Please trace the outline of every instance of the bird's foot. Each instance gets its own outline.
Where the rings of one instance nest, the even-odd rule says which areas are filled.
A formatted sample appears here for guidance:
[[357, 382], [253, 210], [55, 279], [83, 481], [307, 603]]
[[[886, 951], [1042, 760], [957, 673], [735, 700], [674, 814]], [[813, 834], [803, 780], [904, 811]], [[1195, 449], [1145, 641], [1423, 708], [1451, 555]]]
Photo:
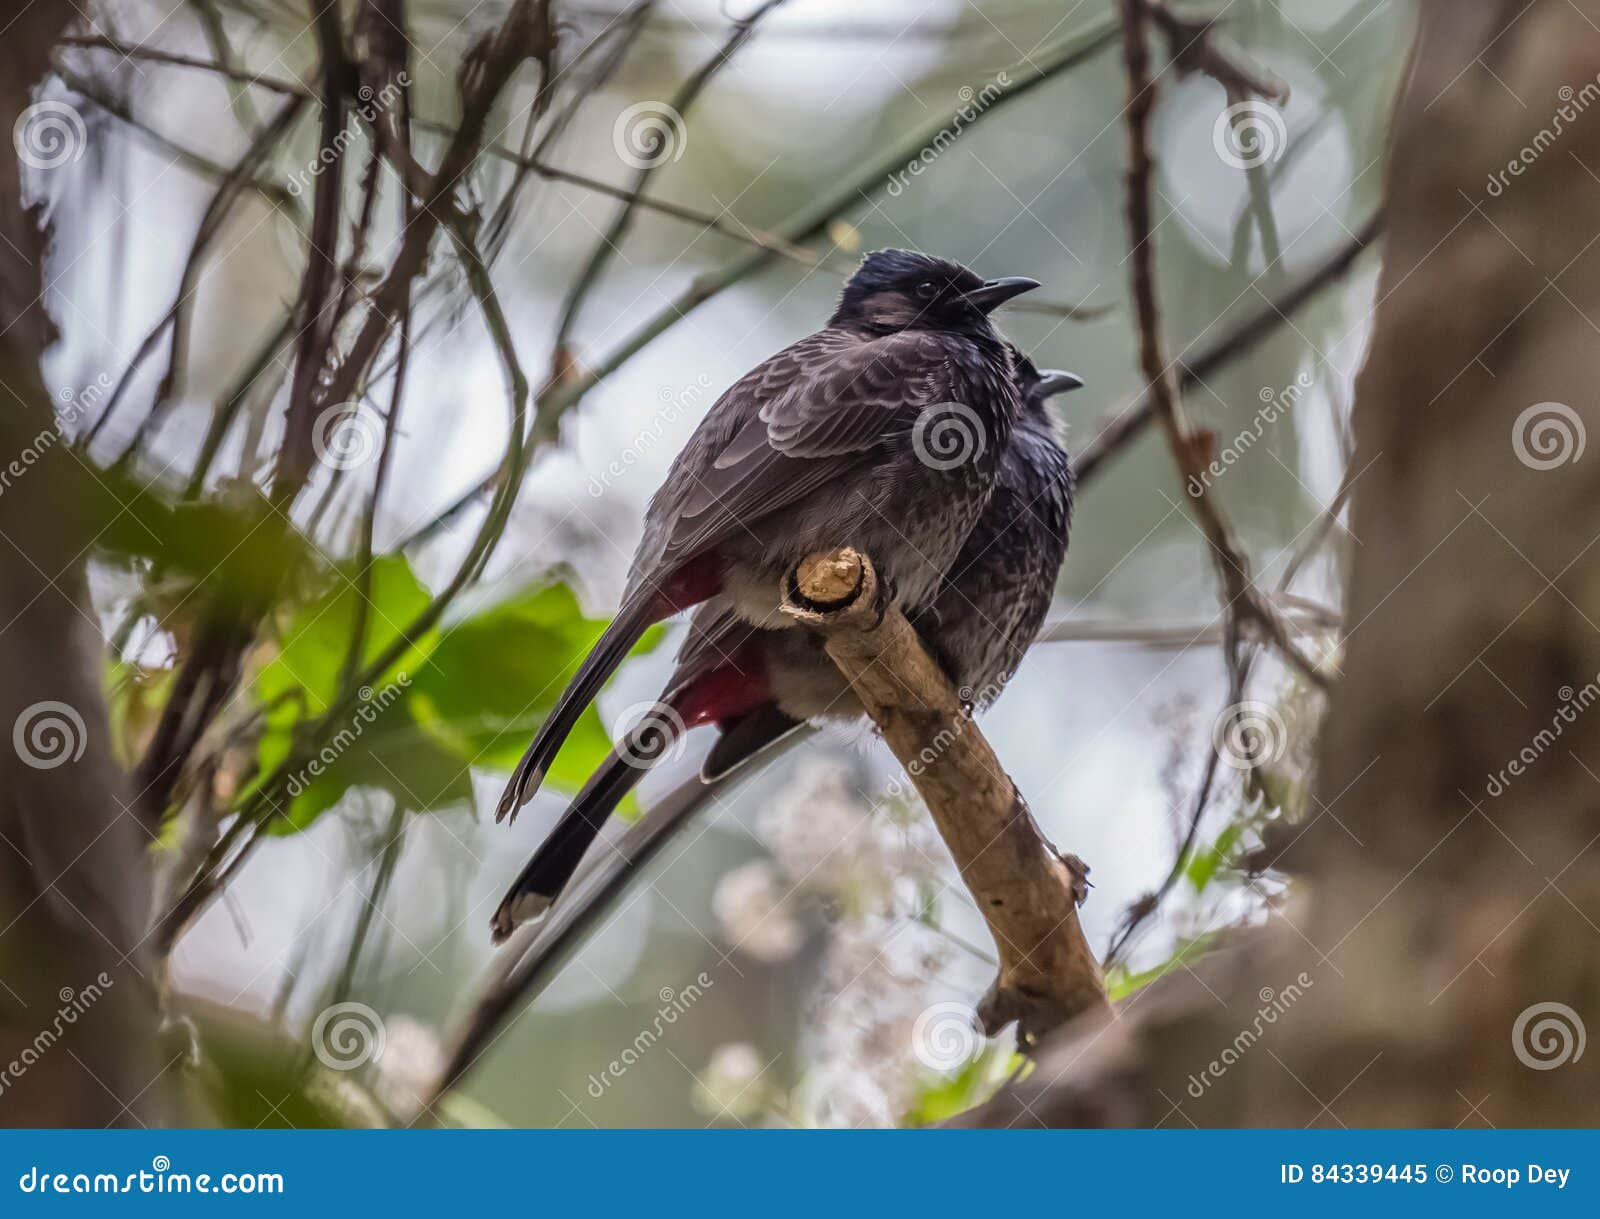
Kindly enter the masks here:
[[874, 617], [872, 629], [876, 629], [881, 626], [890, 608], [896, 601], [896, 586], [893, 580], [883, 573], [878, 572], [875, 593], [872, 604]]
[[1066, 867], [1071, 878], [1072, 893], [1076, 904], [1080, 906], [1086, 901], [1089, 891], [1093, 886], [1089, 879], [1090, 868], [1080, 857], [1070, 853], [1057, 852], [1057, 857]]

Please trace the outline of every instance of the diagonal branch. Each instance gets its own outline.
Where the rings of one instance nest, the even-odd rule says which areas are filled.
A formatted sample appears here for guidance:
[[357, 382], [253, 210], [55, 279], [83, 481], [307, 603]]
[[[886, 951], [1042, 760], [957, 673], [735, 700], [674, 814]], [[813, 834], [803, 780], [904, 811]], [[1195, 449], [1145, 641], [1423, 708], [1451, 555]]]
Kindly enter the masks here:
[[827, 652], [863, 704], [886, 744], [911, 776], [995, 940], [1000, 958], [999, 976], [979, 1011], [990, 1034], [1015, 1021], [1021, 1046], [1081, 1013], [1110, 1011], [1100, 969], [1079, 923], [1077, 908], [1087, 891], [1087, 869], [1075, 857], [1058, 853], [1045, 838], [1014, 783], [896, 604], [885, 606], [870, 558], [848, 548], [807, 558], [789, 577], [784, 612], [824, 637]]
[[[1138, 355], [1155, 414], [1189, 494], [1190, 511], [1208, 544], [1223, 587], [1225, 605], [1231, 620], [1252, 619], [1281, 654], [1318, 688], [1327, 689], [1327, 675], [1299, 649], [1280, 616], [1253, 583], [1248, 560], [1218, 504], [1213, 501], [1205, 474], [1207, 458], [1185, 413], [1174, 366], [1166, 359], [1154, 262], [1154, 220], [1150, 185], [1153, 167], [1148, 131], [1156, 97], [1146, 37], [1147, 0], [1119, 0], [1122, 14], [1124, 59], [1130, 98], [1125, 110], [1129, 152], [1126, 207], [1130, 249], [1130, 278], [1138, 328]], [[1237, 671], [1237, 646], [1226, 648], [1231, 673]]]
[[[626, 191], [628, 197], [594, 247], [588, 261], [574, 282], [565, 302], [554, 342], [558, 362], [570, 342], [571, 332], [586, 301], [630, 229], [638, 199], [656, 172], [669, 158], [648, 158], [636, 171]], [[725, 41], [707, 61], [688, 78], [667, 104], [667, 113], [682, 121], [713, 78], [725, 67], [750, 39], [763, 18], [786, 1], [765, 0], [750, 15], [739, 20]]]

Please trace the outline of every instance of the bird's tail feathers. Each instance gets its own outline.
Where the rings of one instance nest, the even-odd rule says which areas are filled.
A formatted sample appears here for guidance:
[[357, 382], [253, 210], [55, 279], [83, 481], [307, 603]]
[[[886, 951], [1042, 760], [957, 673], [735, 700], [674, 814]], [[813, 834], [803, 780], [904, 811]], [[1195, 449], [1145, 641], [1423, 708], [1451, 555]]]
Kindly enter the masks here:
[[511, 817], [537, 793], [556, 754], [602, 686], [656, 618], [650, 597], [640, 597], [627, 604], [607, 628], [579, 668], [540, 727], [503, 792], [496, 813], [497, 823]]
[[684, 730], [676, 712], [664, 703], [633, 727], [589, 780], [515, 881], [490, 920], [493, 943], [502, 943], [519, 924], [541, 917], [559, 898], [610, 815], [649, 770], [669, 752]]
[[708, 784], [716, 782], [735, 772], [773, 746], [805, 727], [804, 723], [788, 715], [771, 702], [722, 724], [722, 734], [707, 754], [701, 765], [700, 780]]

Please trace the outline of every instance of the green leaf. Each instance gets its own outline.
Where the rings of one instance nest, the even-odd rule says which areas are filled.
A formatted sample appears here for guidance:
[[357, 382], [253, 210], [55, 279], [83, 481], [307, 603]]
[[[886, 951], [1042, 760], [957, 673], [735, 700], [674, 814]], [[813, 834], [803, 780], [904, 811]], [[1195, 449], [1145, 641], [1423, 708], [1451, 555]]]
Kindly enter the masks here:
[[1213, 930], [1194, 937], [1181, 939], [1168, 959], [1146, 970], [1135, 973], [1118, 964], [1106, 972], [1105, 981], [1109, 997], [1115, 1003], [1143, 988], [1192, 959], [1203, 955], [1215, 942], [1218, 936]]
[[1204, 891], [1219, 869], [1230, 862], [1245, 828], [1242, 822], [1234, 821], [1223, 829], [1212, 845], [1197, 852], [1192, 856], [1185, 868], [1185, 875], [1197, 893]]
[[[262, 669], [256, 680], [257, 695], [262, 704], [274, 707], [274, 722], [283, 723], [323, 714], [337, 695], [356, 619], [359, 591], [349, 572], [341, 568], [329, 593], [298, 611], [285, 630], [277, 656]], [[426, 608], [432, 599], [403, 556], [378, 557], [372, 566], [366, 623], [366, 644], [358, 666], [362, 668], [398, 638], [402, 630]], [[418, 668], [438, 636], [432, 632], [383, 680], [394, 681], [401, 670]]]
[[[288, 815], [273, 820], [274, 833], [293, 833], [309, 825], [356, 787], [388, 791], [400, 805], [418, 813], [470, 801], [470, 767], [511, 770], [568, 678], [606, 627], [606, 620], [586, 618], [569, 586], [554, 583], [483, 610], [426, 639], [338, 723], [334, 723], [290, 774]], [[356, 605], [353, 586], [342, 577], [338, 586], [294, 616], [279, 653], [256, 678], [256, 697], [266, 710], [266, 726], [258, 750], [258, 774], [268, 776], [293, 755], [294, 745], [337, 699]], [[365, 664], [378, 654], [429, 602], [428, 594], [401, 556], [388, 556], [374, 562]], [[610, 750], [611, 740], [592, 706], [581, 718], [549, 773], [550, 784], [575, 791]], [[654, 647], [662, 633], [653, 629], [639, 648]]]
[[1025, 1060], [1006, 1044], [990, 1044], [952, 1076], [939, 1078], [922, 1091], [901, 1121], [904, 1126], [919, 1127], [936, 1125], [989, 1099], [1005, 1079], [1020, 1068]]
[[[474, 766], [506, 771], [512, 770], [577, 666], [609, 623], [585, 617], [570, 586], [556, 582], [488, 609], [455, 625], [440, 639], [424, 669], [417, 673], [410, 692], [414, 715], [441, 747]], [[611, 741], [594, 707], [587, 709], [551, 767], [550, 784], [575, 791], [611, 749]], [[636, 654], [654, 648], [662, 636], [659, 629], [651, 630], [636, 650]]]
[[[429, 633], [316, 741], [306, 736], [339, 697], [361, 592], [348, 571], [342, 571], [326, 594], [297, 611], [285, 629], [277, 655], [256, 675], [255, 697], [265, 713], [265, 727], [257, 751], [258, 777], [270, 776], [294, 754], [297, 740], [311, 750], [290, 773], [288, 814], [271, 822], [273, 833], [292, 833], [304, 828], [356, 786], [390, 792], [401, 806], [420, 812], [470, 800], [471, 790], [465, 767], [419, 728], [406, 706], [411, 674], [437, 642], [437, 632]], [[429, 605], [431, 598], [402, 555], [377, 558], [372, 566], [361, 667], [373, 661]]]
[[[289, 790], [292, 800], [287, 816], [274, 819], [269, 829], [279, 835], [300, 831], [358, 787], [388, 792], [400, 806], [419, 813], [470, 803], [472, 792], [469, 770], [456, 756], [438, 747], [401, 704], [379, 710], [371, 700], [355, 711], [350, 719], [316, 755], [292, 773]], [[369, 724], [362, 717], [370, 713], [373, 717]]]

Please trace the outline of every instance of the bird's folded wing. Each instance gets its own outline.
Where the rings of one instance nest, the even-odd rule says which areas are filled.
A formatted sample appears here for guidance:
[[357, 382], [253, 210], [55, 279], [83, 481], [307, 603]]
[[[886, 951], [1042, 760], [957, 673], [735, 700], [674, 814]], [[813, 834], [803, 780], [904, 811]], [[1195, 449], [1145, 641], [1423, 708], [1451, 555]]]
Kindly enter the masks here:
[[954, 365], [940, 340], [929, 333], [905, 332], [874, 339], [825, 330], [782, 351], [742, 378], [718, 400], [678, 458], [650, 509], [646, 533], [635, 562], [635, 575], [671, 568], [840, 477], [897, 441], [904, 443], [923, 408], [956, 397]]

